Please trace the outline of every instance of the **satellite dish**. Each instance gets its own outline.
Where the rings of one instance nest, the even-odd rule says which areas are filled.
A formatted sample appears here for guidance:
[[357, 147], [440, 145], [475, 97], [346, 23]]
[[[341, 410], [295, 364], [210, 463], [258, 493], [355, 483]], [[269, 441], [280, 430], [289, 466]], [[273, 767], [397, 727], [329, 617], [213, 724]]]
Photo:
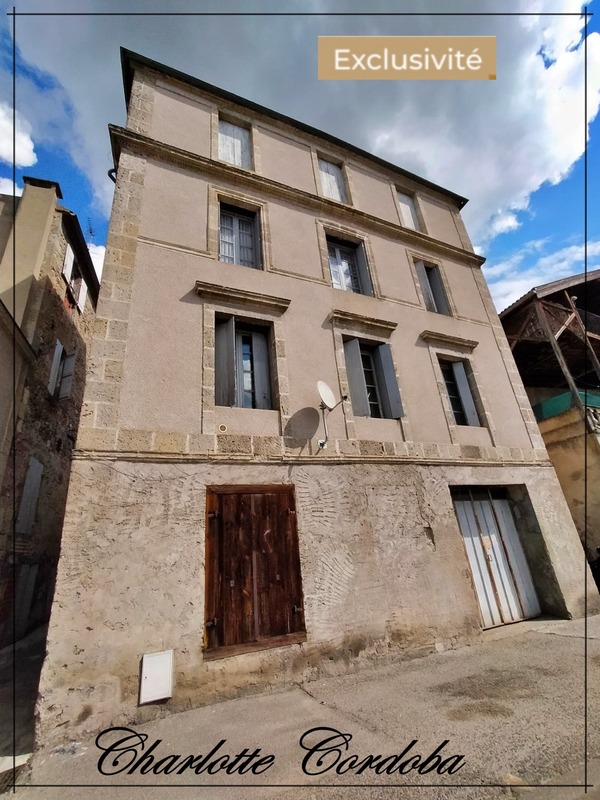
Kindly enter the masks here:
[[317, 381], [317, 390], [323, 404], [327, 409], [331, 411], [337, 404], [337, 402], [334, 394], [330, 387], [323, 381]]

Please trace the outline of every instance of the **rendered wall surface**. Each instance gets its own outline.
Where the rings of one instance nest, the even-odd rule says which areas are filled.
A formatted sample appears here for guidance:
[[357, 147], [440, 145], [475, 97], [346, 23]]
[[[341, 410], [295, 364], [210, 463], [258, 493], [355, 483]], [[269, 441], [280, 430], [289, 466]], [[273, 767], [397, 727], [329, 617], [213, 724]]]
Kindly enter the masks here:
[[[122, 720], [139, 720], [246, 692], [311, 679], [373, 663], [455, 646], [479, 634], [481, 622], [448, 485], [497, 485], [506, 483], [506, 470], [497, 468], [421, 466], [416, 463], [320, 467], [310, 464], [289, 465], [111, 462], [76, 460], [73, 467], [57, 588], [43, 676], [40, 735], [45, 743], [64, 736], [77, 737]], [[294, 483], [295, 489], [307, 635], [307, 643], [203, 662], [205, 489], [207, 485], [234, 484]], [[558, 535], [571, 522], [566, 504], [556, 503], [557, 483], [550, 468], [514, 468], [513, 480], [526, 488], [562, 589], [563, 610], [580, 614], [583, 601], [579, 562], [573, 555], [573, 542]], [[168, 705], [137, 708], [139, 661], [144, 652], [175, 649], [175, 693]]]

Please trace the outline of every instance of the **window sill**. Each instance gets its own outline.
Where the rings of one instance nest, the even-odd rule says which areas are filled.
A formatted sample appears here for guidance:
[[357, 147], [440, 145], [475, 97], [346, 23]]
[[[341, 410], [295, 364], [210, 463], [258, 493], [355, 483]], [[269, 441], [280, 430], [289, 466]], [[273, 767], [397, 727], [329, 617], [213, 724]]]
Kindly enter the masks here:
[[227, 646], [204, 651], [203, 656], [203, 661], [212, 661], [258, 651], [302, 643], [306, 641], [307, 637], [305, 632], [299, 632], [297, 633], [289, 634], [257, 641]]

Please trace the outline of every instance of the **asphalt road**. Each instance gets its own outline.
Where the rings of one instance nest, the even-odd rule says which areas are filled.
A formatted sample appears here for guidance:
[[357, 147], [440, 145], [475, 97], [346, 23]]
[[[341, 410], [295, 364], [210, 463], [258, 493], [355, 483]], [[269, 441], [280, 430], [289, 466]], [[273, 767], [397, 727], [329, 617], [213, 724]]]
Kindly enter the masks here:
[[[263, 800], [401, 799], [417, 797], [421, 800], [503, 798], [574, 800], [585, 797], [600, 800], [600, 618], [588, 619], [587, 658], [587, 715], [584, 702], [585, 648], [583, 621], [531, 621], [485, 633], [480, 644], [407, 661], [383, 668], [298, 685], [286, 691], [257, 695], [184, 712], [106, 735], [99, 741], [74, 742], [58, 751], [37, 753], [26, 785], [16, 786], [18, 800], [62, 800], [94, 798], [169, 800]], [[587, 780], [598, 785], [583, 794], [586, 723], [588, 749]]]

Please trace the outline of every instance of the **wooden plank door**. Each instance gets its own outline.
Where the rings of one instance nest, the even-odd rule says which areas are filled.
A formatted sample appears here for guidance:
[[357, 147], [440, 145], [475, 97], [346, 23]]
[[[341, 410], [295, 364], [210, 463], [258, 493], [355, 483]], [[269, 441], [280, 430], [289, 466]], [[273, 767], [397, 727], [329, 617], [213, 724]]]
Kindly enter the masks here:
[[305, 631], [301, 579], [293, 486], [273, 487], [211, 487], [207, 493], [206, 588], [206, 650], [272, 639]]

